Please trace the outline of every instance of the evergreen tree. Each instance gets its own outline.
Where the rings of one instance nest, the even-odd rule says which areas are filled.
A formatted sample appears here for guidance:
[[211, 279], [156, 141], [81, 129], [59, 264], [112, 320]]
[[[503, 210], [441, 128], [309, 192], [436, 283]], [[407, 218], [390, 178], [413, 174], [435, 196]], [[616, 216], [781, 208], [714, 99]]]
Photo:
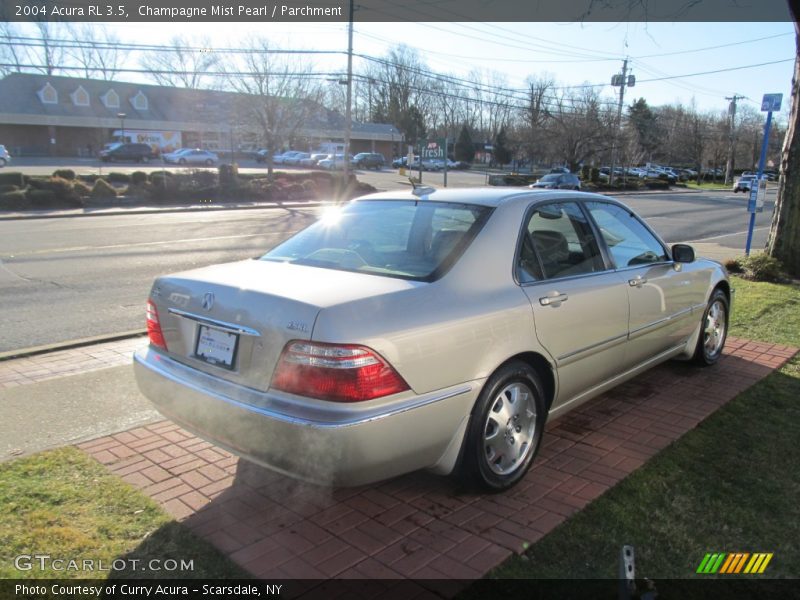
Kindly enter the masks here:
[[473, 162], [475, 155], [475, 150], [473, 141], [465, 123], [462, 127], [455, 145], [454, 155], [456, 160], [471, 163]]
[[502, 127], [496, 136], [493, 147], [493, 156], [496, 163], [503, 165], [510, 163], [512, 158], [510, 150], [508, 146], [508, 141], [505, 127]]

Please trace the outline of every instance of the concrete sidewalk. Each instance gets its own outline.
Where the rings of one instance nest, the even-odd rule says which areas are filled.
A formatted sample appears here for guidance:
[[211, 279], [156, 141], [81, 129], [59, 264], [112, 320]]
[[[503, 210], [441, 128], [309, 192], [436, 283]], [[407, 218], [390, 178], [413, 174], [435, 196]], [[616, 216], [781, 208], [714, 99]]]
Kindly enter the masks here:
[[0, 211], [0, 221], [7, 220], [44, 219], [111, 216], [164, 213], [172, 212], [176, 213], [185, 212], [203, 212], [227, 210], [283, 209], [290, 210], [319, 207], [331, 203], [318, 201], [272, 201], [268, 202], [234, 202], [226, 203], [214, 202], [190, 204], [141, 206], [132, 204], [125, 206], [90, 206], [82, 208], [66, 209], [14, 211]]
[[141, 337], [50, 352], [27, 357], [0, 361], [0, 404], [3, 408], [3, 417], [0, 421], [0, 461], [50, 448], [94, 438], [153, 421], [161, 418], [148, 401], [140, 394], [133, 378], [131, 364], [133, 351], [147, 343], [147, 337]]
[[451, 581], [456, 587], [481, 576], [514, 553], [520, 553], [757, 381], [787, 362], [797, 352], [796, 348], [729, 338], [722, 361], [711, 369], [698, 369], [684, 363], [667, 362], [548, 424], [541, 452], [529, 474], [514, 488], [501, 494], [484, 495], [463, 491], [451, 480], [420, 472], [360, 488], [334, 489], [305, 484], [246, 463], [157, 416], [135, 389], [129, 364], [133, 350], [147, 342], [143, 337], [0, 362], [0, 395], [5, 417], [0, 424], [2, 439], [19, 440], [17, 451], [5, 449], [3, 458], [84, 439], [78, 446], [118, 475], [152, 497], [177, 519], [222, 550], [256, 577], [297, 579], [378, 578]]

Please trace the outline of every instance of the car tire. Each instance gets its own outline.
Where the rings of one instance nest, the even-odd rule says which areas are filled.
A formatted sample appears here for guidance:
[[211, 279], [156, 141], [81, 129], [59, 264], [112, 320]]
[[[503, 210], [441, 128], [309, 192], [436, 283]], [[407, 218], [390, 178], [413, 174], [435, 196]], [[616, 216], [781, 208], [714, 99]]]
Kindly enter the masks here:
[[141, 162], [143, 163], [147, 163], [149, 162], [149, 158], [148, 156], [145, 156], [141, 157]]
[[693, 362], [701, 366], [710, 366], [716, 363], [721, 356], [727, 336], [729, 315], [729, 303], [727, 295], [720, 288], [716, 288], [711, 295], [700, 323], [700, 333], [693, 357]]
[[5, 158], [0, 158], [0, 168], [1, 168], [6, 166], [6, 162]]
[[213, 161], [211, 159], [207, 159], [205, 162], [206, 166], [211, 166], [213, 165]]
[[[488, 379], [473, 409], [467, 431], [460, 468], [462, 478], [470, 485], [494, 492], [505, 490], [517, 483], [528, 471], [539, 448], [546, 420], [546, 408], [544, 392], [537, 372], [529, 365], [521, 361], [514, 360], [502, 366]], [[509, 450], [517, 455], [508, 454]]]
[[179, 164], [184, 165], [186, 164], [186, 159], [184, 158], [180, 158], [178, 162]]

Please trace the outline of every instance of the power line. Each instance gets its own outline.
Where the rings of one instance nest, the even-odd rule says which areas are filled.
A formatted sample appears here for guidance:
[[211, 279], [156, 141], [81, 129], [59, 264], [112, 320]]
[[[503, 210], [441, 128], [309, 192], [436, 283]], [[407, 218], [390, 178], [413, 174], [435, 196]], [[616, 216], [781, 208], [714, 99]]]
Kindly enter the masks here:
[[648, 55], [644, 55], [637, 57], [632, 57], [635, 59], [650, 58], [680, 55], [701, 52], [711, 50], [724, 48], [747, 44], [796, 34], [787, 31], [786, 33], [784, 33], [736, 42], [688, 50], [678, 51]]

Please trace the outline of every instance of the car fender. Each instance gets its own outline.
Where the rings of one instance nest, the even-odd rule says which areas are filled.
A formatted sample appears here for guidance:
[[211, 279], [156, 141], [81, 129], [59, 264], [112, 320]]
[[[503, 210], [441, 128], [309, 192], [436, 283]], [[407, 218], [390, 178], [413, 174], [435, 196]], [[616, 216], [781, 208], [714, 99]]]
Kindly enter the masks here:
[[701, 317], [710, 299], [713, 290], [722, 284], [726, 285], [729, 292], [729, 317], [733, 307], [733, 298], [734, 292], [724, 267], [719, 263], [709, 259], [699, 258], [693, 263], [683, 266], [695, 270], [700, 270], [707, 273], [705, 294], [702, 301], [693, 306], [692, 315], [697, 318], [697, 323], [692, 333], [687, 340], [683, 350], [676, 358], [683, 360], [691, 359], [694, 354], [702, 328]]

